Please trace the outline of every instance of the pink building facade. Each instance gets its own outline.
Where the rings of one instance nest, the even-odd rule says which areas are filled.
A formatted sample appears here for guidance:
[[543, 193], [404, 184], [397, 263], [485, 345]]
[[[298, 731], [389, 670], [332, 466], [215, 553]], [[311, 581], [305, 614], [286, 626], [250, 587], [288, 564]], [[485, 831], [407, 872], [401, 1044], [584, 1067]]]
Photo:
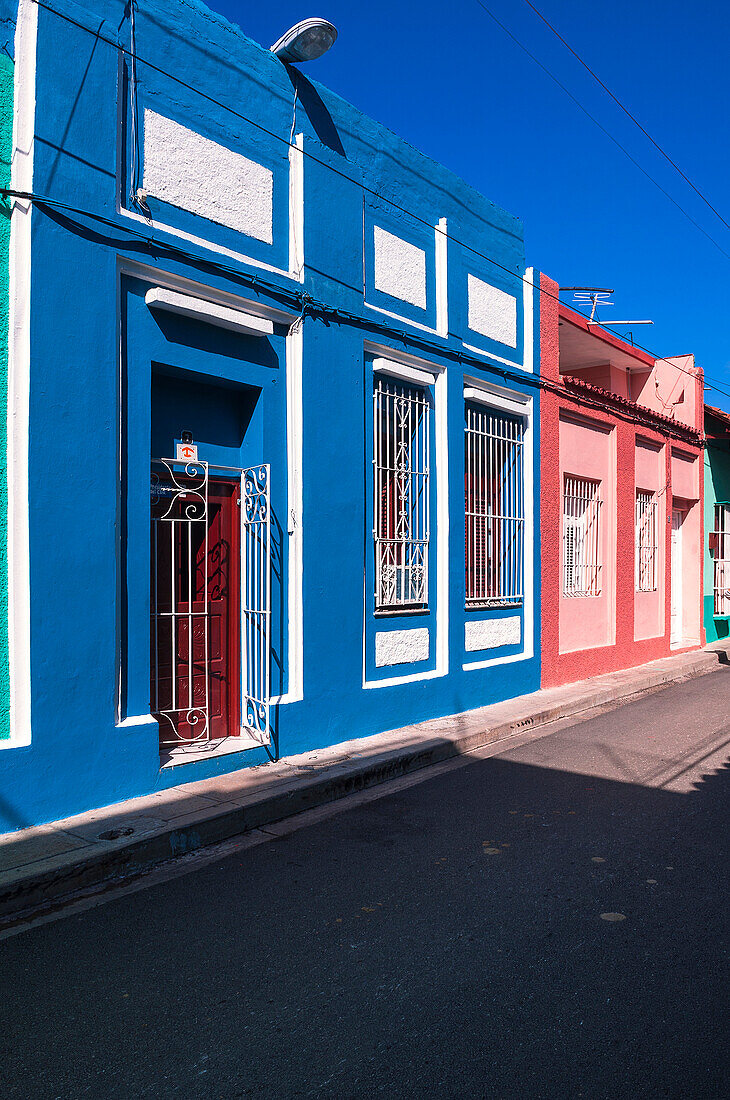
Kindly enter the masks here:
[[541, 371], [547, 383], [541, 398], [542, 685], [551, 686], [629, 667], [704, 644], [702, 616], [703, 476], [703, 377], [690, 355], [660, 361], [596, 326], [558, 301], [558, 285], [543, 275], [541, 285]]

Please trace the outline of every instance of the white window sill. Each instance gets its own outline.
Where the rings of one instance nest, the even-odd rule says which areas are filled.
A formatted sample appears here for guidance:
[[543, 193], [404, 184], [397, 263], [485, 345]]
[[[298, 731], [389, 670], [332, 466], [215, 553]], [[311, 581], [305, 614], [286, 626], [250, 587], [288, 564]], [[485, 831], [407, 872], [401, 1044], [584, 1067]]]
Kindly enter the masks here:
[[378, 609], [374, 611], [374, 617], [378, 618], [411, 615], [409, 616], [422, 615], [428, 615], [431, 610], [427, 607], [409, 607], [395, 607]]

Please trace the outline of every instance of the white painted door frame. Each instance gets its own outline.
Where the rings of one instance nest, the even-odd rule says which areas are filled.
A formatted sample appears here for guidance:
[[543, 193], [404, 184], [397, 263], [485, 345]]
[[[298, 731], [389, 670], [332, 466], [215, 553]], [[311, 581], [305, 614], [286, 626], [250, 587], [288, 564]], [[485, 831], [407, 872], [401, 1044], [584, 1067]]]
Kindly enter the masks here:
[[671, 548], [671, 569], [670, 582], [671, 586], [670, 609], [670, 645], [677, 646], [681, 644], [683, 635], [682, 612], [682, 571], [683, 567], [682, 558], [682, 523], [685, 515], [682, 510], [673, 508], [672, 513]]

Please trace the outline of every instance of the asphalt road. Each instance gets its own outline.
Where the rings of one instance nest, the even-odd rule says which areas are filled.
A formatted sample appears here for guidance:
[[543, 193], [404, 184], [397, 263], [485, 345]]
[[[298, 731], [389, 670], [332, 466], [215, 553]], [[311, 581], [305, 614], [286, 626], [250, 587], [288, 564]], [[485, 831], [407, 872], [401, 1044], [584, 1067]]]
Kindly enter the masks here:
[[728, 853], [730, 669], [725, 669], [489, 757], [483, 753], [356, 804], [340, 805], [335, 815], [195, 870], [0, 942], [0, 1094], [4, 1099], [290, 1097], [726, 1097], [728, 1086]]

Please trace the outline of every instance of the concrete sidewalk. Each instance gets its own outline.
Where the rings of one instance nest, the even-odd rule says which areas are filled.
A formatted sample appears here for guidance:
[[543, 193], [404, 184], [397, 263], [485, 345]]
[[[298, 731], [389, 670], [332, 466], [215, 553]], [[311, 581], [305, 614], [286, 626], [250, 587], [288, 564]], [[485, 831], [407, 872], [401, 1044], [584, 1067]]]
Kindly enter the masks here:
[[57, 908], [80, 892], [92, 892], [138, 874], [163, 861], [262, 827], [313, 807], [498, 741], [509, 743], [549, 734], [549, 723], [595, 708], [620, 704], [645, 693], [712, 672], [728, 662], [730, 642], [660, 660], [635, 669], [613, 673], [558, 688], [546, 689], [509, 701], [376, 735], [206, 780], [186, 784], [42, 826], [0, 836], [0, 928], [37, 913]]

